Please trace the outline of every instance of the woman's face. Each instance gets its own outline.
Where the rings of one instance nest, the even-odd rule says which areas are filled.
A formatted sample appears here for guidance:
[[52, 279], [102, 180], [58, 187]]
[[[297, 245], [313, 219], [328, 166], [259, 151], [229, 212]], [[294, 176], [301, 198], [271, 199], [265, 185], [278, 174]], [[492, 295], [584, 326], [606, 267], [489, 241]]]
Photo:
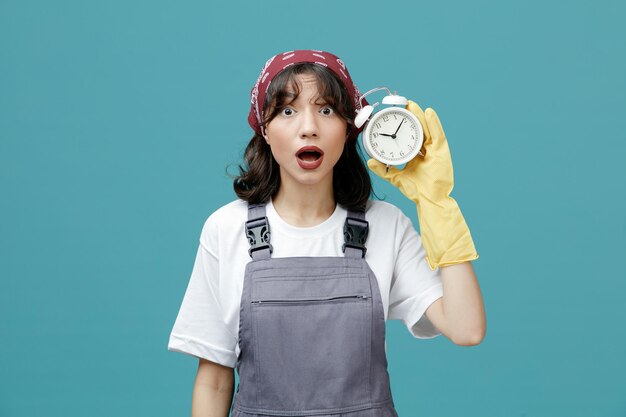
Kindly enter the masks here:
[[300, 93], [296, 99], [282, 108], [266, 127], [264, 136], [271, 149], [274, 158], [280, 166], [281, 182], [291, 182], [295, 184], [310, 185], [328, 181], [332, 184], [333, 169], [342, 154], [347, 135], [347, 122], [318, 96], [317, 80], [313, 74], [300, 74], [296, 76], [296, 81], [300, 87]]

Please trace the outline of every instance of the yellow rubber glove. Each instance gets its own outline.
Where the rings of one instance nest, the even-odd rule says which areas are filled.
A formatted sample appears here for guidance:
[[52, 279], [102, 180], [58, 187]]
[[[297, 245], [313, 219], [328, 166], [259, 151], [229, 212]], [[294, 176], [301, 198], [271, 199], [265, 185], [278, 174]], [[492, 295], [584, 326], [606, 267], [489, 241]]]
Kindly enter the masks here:
[[409, 100], [406, 108], [418, 117], [424, 132], [424, 143], [420, 155], [408, 162], [402, 170], [392, 167], [386, 173], [386, 165], [374, 159], [368, 160], [368, 166], [375, 174], [391, 183], [416, 204], [422, 241], [426, 251], [426, 257], [431, 269], [477, 259], [478, 256], [468, 227], [457, 203], [450, 195], [453, 188], [453, 170], [450, 152], [442, 126], [436, 112], [431, 108], [427, 108], [425, 112], [414, 102]]

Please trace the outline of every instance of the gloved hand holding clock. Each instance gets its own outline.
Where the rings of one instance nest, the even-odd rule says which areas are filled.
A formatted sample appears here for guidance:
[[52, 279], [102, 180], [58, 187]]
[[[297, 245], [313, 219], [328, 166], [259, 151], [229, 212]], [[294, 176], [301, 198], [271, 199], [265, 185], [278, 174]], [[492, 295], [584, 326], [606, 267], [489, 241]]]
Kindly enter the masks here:
[[[391, 183], [416, 204], [422, 241], [426, 251], [426, 257], [431, 269], [473, 260], [478, 258], [470, 232], [456, 201], [450, 195], [454, 185], [452, 161], [446, 138], [438, 116], [432, 108], [427, 108], [425, 112], [414, 102], [409, 99], [405, 109], [410, 111], [420, 121], [421, 127], [410, 121], [411, 117], [405, 119], [392, 108], [383, 110], [392, 111], [386, 115], [396, 119], [386, 122], [377, 118], [378, 122], [364, 132], [363, 139], [369, 154], [383, 160], [389, 159], [380, 157], [380, 151], [384, 152], [386, 143], [386, 157], [391, 152], [397, 155], [401, 152], [403, 156], [421, 144], [421, 152], [407, 163], [401, 170], [374, 159], [368, 159], [368, 166], [375, 174]], [[423, 130], [423, 144], [417, 141], [419, 130]], [[401, 133], [404, 128], [406, 141], [403, 146]], [[371, 148], [375, 145], [378, 150]]]

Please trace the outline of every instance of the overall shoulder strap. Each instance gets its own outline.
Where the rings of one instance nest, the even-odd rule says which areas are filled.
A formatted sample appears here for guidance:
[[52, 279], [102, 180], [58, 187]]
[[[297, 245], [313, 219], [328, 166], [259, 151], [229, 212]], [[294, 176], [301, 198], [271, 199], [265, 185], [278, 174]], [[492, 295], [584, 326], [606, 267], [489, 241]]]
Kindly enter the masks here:
[[365, 257], [366, 250], [365, 243], [367, 239], [369, 229], [369, 225], [365, 218], [365, 211], [357, 211], [349, 210], [344, 225], [344, 243], [342, 249], [346, 257], [355, 258], [361, 258]]
[[271, 257], [271, 253], [273, 249], [270, 243], [270, 228], [268, 220], [266, 216], [265, 203], [257, 204], [248, 203], [248, 220], [245, 225], [245, 230], [246, 236], [250, 244], [249, 254], [253, 260], [267, 259]]

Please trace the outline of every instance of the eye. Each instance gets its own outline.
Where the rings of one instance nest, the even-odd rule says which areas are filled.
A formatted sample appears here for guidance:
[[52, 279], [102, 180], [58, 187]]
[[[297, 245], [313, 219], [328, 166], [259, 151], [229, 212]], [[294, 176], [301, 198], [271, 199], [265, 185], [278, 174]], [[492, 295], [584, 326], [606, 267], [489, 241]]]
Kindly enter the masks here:
[[285, 107], [279, 111], [281, 115], [289, 116], [293, 114], [293, 109], [289, 107]]
[[328, 116], [334, 114], [334, 109], [330, 106], [324, 106], [321, 111], [326, 115]]

